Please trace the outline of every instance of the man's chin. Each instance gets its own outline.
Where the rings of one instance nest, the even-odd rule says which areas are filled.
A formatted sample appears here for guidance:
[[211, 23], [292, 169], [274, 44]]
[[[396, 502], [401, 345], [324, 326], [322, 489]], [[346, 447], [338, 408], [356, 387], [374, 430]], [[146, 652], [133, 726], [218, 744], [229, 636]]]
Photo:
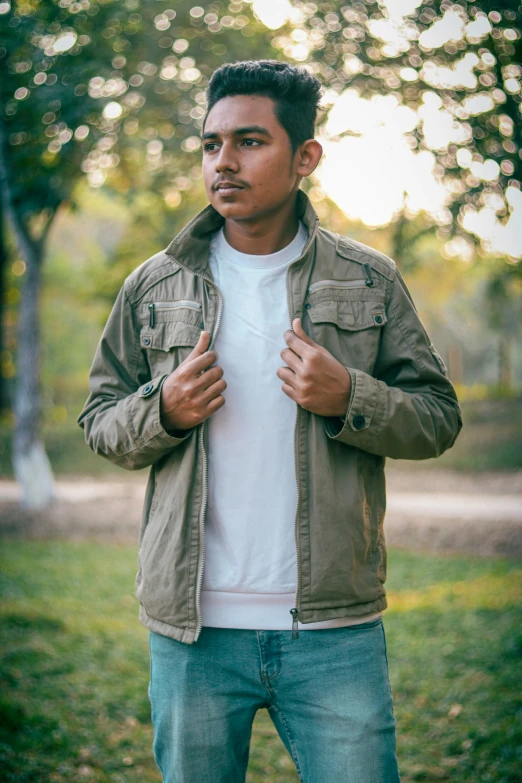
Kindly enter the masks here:
[[226, 219], [239, 220], [247, 220], [256, 216], [256, 212], [257, 211], [246, 205], [235, 202], [225, 202], [220, 199], [214, 199], [210, 202], [214, 208], [220, 215]]

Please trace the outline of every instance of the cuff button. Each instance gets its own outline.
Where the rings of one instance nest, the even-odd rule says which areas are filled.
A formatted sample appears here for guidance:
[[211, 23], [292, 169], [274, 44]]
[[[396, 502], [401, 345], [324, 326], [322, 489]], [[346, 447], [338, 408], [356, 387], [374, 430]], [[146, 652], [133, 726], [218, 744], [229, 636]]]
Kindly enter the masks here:
[[355, 415], [352, 420], [353, 424], [353, 425], [357, 430], [361, 430], [365, 427], [366, 423], [365, 417], [361, 415]]
[[151, 343], [151, 338], [149, 337], [144, 337], [143, 342], [143, 343], [145, 346], [149, 346]]
[[151, 393], [152, 392], [154, 387], [152, 383], [149, 383], [144, 386], [142, 391], [142, 395], [145, 396]]

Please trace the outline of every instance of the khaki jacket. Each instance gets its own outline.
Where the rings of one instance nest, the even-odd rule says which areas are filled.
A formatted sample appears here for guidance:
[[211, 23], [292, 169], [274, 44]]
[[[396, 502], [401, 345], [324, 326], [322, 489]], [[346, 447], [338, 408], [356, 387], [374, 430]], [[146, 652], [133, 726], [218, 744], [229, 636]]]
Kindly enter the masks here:
[[[321, 227], [316, 213], [305, 192], [298, 190], [297, 209], [309, 232], [302, 256], [290, 265], [287, 273], [288, 323], [299, 316], [308, 335], [337, 358], [351, 374], [352, 391], [346, 418], [324, 418], [296, 405], [295, 462], [298, 500], [295, 519], [298, 588], [289, 626], [363, 614], [386, 609], [386, 543], [383, 528], [385, 509], [384, 458], [423, 459], [436, 457], [452, 446], [462, 426], [459, 404], [442, 360], [425, 331], [402, 278], [393, 261], [373, 249]], [[205, 421], [180, 438], [167, 434], [160, 420], [160, 392], [163, 381], [191, 352], [203, 328], [212, 334], [212, 349], [223, 313], [223, 297], [213, 280], [208, 263], [209, 237], [225, 221], [209, 203], [163, 250], [142, 263], [125, 279], [101, 337], [90, 372], [90, 393], [78, 420], [91, 450], [127, 470], [150, 469], [140, 527], [136, 595], [140, 602], [139, 619], [145, 627], [185, 643], [196, 643], [201, 631], [200, 593], [203, 579], [205, 514], [207, 502], [207, 429]]]

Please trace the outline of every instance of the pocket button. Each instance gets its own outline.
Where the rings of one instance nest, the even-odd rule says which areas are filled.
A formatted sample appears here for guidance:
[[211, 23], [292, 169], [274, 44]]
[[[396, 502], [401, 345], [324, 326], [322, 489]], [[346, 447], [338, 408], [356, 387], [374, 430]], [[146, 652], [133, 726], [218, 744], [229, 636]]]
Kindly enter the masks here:
[[358, 414], [353, 417], [353, 426], [358, 430], [360, 430], [364, 428], [366, 424], [365, 417], [361, 415]]
[[143, 342], [143, 343], [145, 346], [149, 346], [151, 342], [151, 338], [149, 337], [144, 337]]

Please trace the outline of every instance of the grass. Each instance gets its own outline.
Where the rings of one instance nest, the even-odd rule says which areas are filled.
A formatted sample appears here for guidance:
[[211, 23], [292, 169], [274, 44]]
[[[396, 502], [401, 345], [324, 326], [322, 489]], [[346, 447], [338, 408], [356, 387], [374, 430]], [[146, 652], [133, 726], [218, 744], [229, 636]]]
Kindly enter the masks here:
[[[11, 541], [2, 543], [0, 587], [2, 597], [0, 635], [3, 653], [0, 672], [1, 700], [0, 767], [4, 783], [109, 783], [151, 783], [162, 780], [151, 753], [152, 733], [147, 689], [149, 672], [148, 631], [137, 622], [137, 602], [133, 595], [136, 564], [136, 547], [63, 541]], [[398, 752], [402, 783], [448, 781], [455, 783], [513, 783], [520, 780], [522, 749], [520, 670], [522, 659], [522, 567], [514, 561], [454, 556], [434, 556], [389, 550], [388, 609], [384, 616], [390, 672], [397, 723]], [[255, 716], [247, 783], [297, 783], [296, 771], [265, 710]]]
[[[401, 465], [412, 469], [439, 468], [480, 472], [485, 471], [522, 469], [522, 398], [516, 399], [499, 399], [468, 401], [462, 403], [464, 426], [454, 446], [439, 458], [414, 462], [401, 460]], [[63, 475], [122, 476], [122, 469], [92, 452], [85, 442], [84, 433], [75, 422], [68, 421], [62, 424], [44, 427], [43, 437], [54, 472]], [[11, 449], [12, 432], [6, 423], [0, 425], [0, 476], [12, 478]]]

